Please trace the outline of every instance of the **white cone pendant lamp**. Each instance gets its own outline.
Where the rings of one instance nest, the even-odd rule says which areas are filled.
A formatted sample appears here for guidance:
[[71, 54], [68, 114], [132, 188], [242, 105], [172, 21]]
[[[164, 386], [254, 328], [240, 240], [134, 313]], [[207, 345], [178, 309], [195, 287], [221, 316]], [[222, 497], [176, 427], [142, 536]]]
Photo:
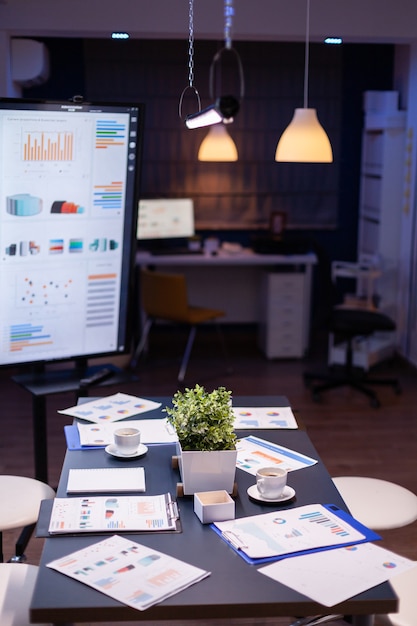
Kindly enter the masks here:
[[201, 143], [198, 154], [198, 160], [201, 161], [224, 162], [232, 162], [238, 160], [238, 154], [236, 146], [233, 140], [229, 134], [226, 127], [223, 123], [222, 123], [211, 126], [208, 133]]
[[333, 157], [331, 145], [328, 136], [318, 120], [316, 109], [308, 108], [296, 108], [291, 122], [281, 137], [276, 149], [275, 160], [285, 162], [304, 162], [329, 163], [333, 161]]
[[309, 54], [309, 32], [310, 10], [310, 0], [306, 0], [307, 4], [305, 59], [304, 100], [304, 107], [295, 109], [294, 115], [289, 125], [281, 136], [276, 149], [275, 160], [281, 162], [298, 162], [321, 163], [329, 163], [333, 161], [333, 157], [332, 148], [328, 136], [318, 120], [316, 109], [308, 108], [308, 76]]

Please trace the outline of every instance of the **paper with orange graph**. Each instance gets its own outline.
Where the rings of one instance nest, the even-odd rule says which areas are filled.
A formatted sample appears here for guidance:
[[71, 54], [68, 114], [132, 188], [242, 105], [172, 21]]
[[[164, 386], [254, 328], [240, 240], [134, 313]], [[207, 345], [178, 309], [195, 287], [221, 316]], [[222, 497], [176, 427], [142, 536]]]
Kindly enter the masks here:
[[316, 464], [317, 460], [290, 449], [284, 447], [266, 440], [253, 436], [249, 436], [238, 440], [237, 445], [237, 467], [255, 476], [257, 471], [261, 467], [276, 465], [289, 471], [301, 469]]

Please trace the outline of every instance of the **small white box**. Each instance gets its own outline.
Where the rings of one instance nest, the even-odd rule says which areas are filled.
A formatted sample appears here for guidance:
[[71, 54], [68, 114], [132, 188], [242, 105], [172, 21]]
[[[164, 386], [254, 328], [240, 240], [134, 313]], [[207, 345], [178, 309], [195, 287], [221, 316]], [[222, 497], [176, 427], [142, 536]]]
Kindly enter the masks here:
[[236, 518], [235, 517], [235, 502], [225, 490], [216, 491], [198, 492], [194, 494], [194, 511], [202, 523], [210, 523], [218, 521], [224, 521]]

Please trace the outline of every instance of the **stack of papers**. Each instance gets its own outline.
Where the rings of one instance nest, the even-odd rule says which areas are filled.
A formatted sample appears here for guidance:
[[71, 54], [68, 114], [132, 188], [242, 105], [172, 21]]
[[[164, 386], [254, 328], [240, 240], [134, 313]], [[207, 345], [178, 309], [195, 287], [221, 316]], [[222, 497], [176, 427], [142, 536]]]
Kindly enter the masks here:
[[180, 560], [119, 536], [115, 535], [81, 550], [72, 553], [47, 564], [47, 566], [99, 591], [137, 610], [144, 610], [207, 577], [210, 573]]

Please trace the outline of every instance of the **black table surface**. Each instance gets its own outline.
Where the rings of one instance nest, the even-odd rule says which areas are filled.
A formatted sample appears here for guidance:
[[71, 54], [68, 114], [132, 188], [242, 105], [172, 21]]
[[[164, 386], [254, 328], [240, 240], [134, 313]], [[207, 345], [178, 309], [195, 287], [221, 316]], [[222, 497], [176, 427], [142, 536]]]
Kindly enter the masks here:
[[[101, 540], [103, 535], [54, 536], [46, 539], [40, 565], [40, 571], [31, 606], [31, 621], [36, 622], [142, 621], [178, 619], [252, 618], [282, 616], [302, 616], [333, 613], [358, 616], [357, 623], [362, 623], [360, 617], [377, 613], [394, 612], [398, 603], [389, 583], [381, 584], [329, 609], [314, 602], [305, 596], [259, 573], [256, 566], [248, 564], [207, 525], [201, 523], [193, 511], [193, 497], [178, 498], [182, 533], [129, 533], [130, 538], [211, 572], [209, 577], [143, 612], [135, 610], [91, 588], [46, 567], [46, 563]], [[175, 497], [177, 484], [181, 480], [178, 471], [172, 468], [172, 456], [176, 454], [175, 444], [148, 445], [148, 453], [139, 459], [126, 461], [112, 457], [103, 450], [67, 451], [57, 492], [58, 497], [65, 497], [69, 468], [139, 466], [145, 467], [147, 495], [169, 492]], [[254, 434], [317, 459], [316, 465], [289, 473], [288, 484], [296, 490], [296, 500], [279, 509], [315, 503], [332, 504], [348, 510], [306, 432], [300, 429], [292, 430], [275, 430], [257, 430]], [[235, 472], [238, 491], [235, 501], [236, 518], [269, 512], [274, 509], [250, 501], [246, 489], [255, 482], [254, 476], [239, 469]], [[234, 406], [282, 406], [289, 403], [284, 397], [235, 397]], [[145, 418], [164, 416], [159, 409], [141, 416]], [[162, 402], [162, 408], [170, 403], [170, 398], [150, 398]], [[250, 431], [239, 431], [237, 436], [246, 437]]]

